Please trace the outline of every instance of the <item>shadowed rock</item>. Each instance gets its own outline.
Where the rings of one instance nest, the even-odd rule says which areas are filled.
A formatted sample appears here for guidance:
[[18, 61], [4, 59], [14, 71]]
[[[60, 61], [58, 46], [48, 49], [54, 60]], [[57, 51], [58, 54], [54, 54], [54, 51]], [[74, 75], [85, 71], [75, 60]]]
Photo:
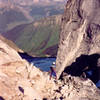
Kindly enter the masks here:
[[[76, 58], [76, 61], [74, 62], [69, 66], [64, 69], [65, 74], [67, 71], [67, 73], [72, 75], [73, 76], [80, 76], [84, 74], [86, 74], [85, 79], [87, 77], [91, 79], [94, 83], [98, 82], [99, 78], [100, 80], [100, 75], [98, 74], [100, 74], [99, 70], [100, 72], [100, 68], [97, 64], [98, 62], [98, 58], [100, 58], [100, 55], [96, 54], [92, 54], [94, 55], [81, 55], [80, 57]], [[87, 72], [92, 72], [90, 74]]]
[[18, 87], [21, 92], [24, 93], [24, 89], [23, 88], [19, 86], [20, 87]]
[[0, 96], [0, 100], [6, 100], [4, 98]]

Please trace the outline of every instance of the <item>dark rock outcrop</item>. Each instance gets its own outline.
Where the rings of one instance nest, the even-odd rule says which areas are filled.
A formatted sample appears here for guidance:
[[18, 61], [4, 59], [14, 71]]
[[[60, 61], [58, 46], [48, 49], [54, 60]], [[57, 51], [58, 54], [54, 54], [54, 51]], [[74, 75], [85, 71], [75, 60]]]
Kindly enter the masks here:
[[[99, 55], [100, 53], [100, 0], [68, 0], [64, 14], [62, 18], [62, 24], [61, 28], [62, 30], [60, 36], [60, 40], [58, 52], [57, 57], [57, 62], [56, 60], [57, 67], [56, 69], [58, 77], [59, 77], [66, 67], [67, 66], [71, 65], [73, 62], [77, 62], [76, 59], [77, 58], [81, 57], [81, 55], [84, 55], [91, 56], [95, 54]], [[88, 62], [92, 63], [94, 62], [90, 62], [91, 60]], [[98, 60], [100, 57], [100, 55], [99, 57]]]

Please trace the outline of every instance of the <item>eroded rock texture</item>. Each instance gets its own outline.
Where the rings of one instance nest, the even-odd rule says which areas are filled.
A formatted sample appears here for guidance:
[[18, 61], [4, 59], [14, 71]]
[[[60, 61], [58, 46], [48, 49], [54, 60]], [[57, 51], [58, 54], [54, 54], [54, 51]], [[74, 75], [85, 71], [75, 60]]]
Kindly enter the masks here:
[[[61, 30], [59, 47], [57, 57], [57, 62], [56, 60], [57, 67], [56, 69], [58, 77], [59, 77], [66, 67], [72, 64], [72, 62], [77, 62], [76, 60], [78, 59], [75, 59], [80, 57], [83, 55], [88, 56], [90, 57], [85, 57], [88, 58], [86, 61], [89, 59], [93, 59], [89, 56], [96, 55], [97, 55], [96, 58], [98, 57], [98, 59], [100, 58], [99, 53], [100, 55], [100, 0], [68, 0], [64, 14], [62, 18], [62, 23]], [[90, 63], [95, 61], [93, 60], [88, 60], [91, 61], [87, 63]], [[89, 66], [89, 64], [85, 65], [88, 66]], [[94, 60], [95, 58], [95, 57], [93, 58]]]
[[56, 81], [52, 78], [50, 81], [49, 77], [50, 79], [49, 73], [43, 72], [41, 71], [32, 64], [30, 64], [26, 61], [22, 59], [21, 58], [14, 49], [13, 49], [6, 44], [1, 40], [0, 41], [0, 100], [99, 100], [100, 98], [100, 90], [96, 88], [96, 87], [92, 81], [88, 79], [85, 80], [78, 77], [67, 76], [63, 76], [62, 80], [56, 80]]
[[49, 75], [46, 75], [45, 77], [44, 73], [34, 66], [21, 58], [16, 51], [9, 46], [0, 39], [0, 100], [33, 100], [37, 99], [38, 100], [42, 100], [44, 96], [45, 97], [49, 97], [48, 94], [50, 95], [51, 94], [47, 91], [52, 91], [52, 89], [55, 85], [54, 82], [49, 80]]

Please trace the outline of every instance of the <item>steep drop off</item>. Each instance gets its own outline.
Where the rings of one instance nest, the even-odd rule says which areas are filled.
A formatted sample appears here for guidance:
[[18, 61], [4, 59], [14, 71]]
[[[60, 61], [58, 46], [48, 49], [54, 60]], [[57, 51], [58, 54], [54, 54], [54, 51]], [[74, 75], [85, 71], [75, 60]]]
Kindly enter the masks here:
[[[70, 66], [71, 67], [76, 64], [77, 65], [73, 68], [73, 72], [79, 73], [80, 70], [82, 72], [87, 66], [92, 68], [94, 70], [98, 69], [99, 72], [100, 68], [99, 65], [97, 66], [98, 59], [100, 58], [100, 0], [68, 0], [64, 14], [62, 18], [62, 23], [61, 30], [59, 47], [57, 57], [57, 62], [56, 60], [57, 67], [56, 69], [58, 77], [59, 77], [66, 67]], [[81, 65], [82, 68], [81, 69], [79, 65]], [[87, 59], [85, 60], [83, 62], [83, 59]], [[99, 79], [100, 79], [100, 74], [99, 77], [98, 75]]]

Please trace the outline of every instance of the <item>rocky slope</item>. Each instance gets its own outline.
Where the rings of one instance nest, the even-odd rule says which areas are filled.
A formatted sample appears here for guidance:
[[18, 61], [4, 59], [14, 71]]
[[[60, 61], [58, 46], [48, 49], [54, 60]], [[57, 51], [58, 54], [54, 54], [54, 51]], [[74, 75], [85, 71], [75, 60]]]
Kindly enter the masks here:
[[[94, 75], [96, 79], [98, 76], [100, 80], [100, 76], [96, 75], [96, 73], [100, 74], [100, 64], [98, 67], [97, 64], [98, 60], [100, 57], [100, 16], [99, 18], [100, 12], [100, 0], [68, 0], [64, 14], [62, 18], [62, 30], [60, 36], [60, 40], [58, 53], [57, 58], [57, 67], [56, 69], [58, 76], [59, 77], [66, 67], [70, 66], [70, 68], [69, 69], [74, 71], [75, 73], [72, 75], [78, 75], [76, 74], [80, 72], [79, 68], [80, 70], [81, 68], [81, 74], [85, 69], [86, 67], [91, 68], [95, 74]], [[71, 68], [74, 66], [74, 67], [72, 70]]]
[[20, 25], [7, 32], [3, 33], [2, 35], [8, 39], [13, 41], [16, 45], [24, 51], [32, 55], [41, 56], [56, 56], [58, 47], [59, 36], [60, 30], [61, 19], [61, 15], [56, 15], [58, 16], [53, 16], [41, 19], [41, 20], [33, 22], [34, 23]]
[[54, 79], [49, 80], [49, 77], [48, 73], [45, 73], [41, 71], [31, 64], [22, 59], [21, 58], [17, 53], [17, 52], [10, 47], [1, 40], [0, 41], [0, 100], [74, 100], [99, 100], [100, 98], [100, 90], [98, 90], [94, 84], [88, 79], [84, 80], [77, 77], [65, 76], [62, 78], [62, 82], [61, 80], [58, 80], [54, 81]]

